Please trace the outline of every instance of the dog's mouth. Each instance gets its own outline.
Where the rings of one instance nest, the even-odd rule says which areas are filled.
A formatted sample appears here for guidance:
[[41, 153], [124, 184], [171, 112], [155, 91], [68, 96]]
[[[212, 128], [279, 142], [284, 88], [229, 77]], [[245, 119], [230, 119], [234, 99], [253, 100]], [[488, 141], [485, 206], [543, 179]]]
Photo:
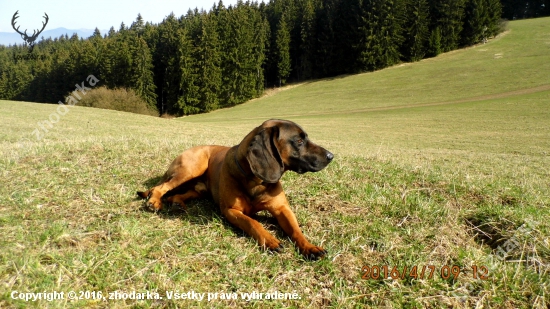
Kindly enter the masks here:
[[323, 162], [315, 161], [311, 162], [307, 161], [302, 161], [297, 167], [292, 169], [295, 172], [299, 174], [303, 174], [307, 172], [317, 172], [321, 170], [327, 166], [328, 164], [329, 163], [325, 164]]
[[325, 168], [331, 162], [334, 157], [332, 153], [326, 151], [321, 154], [316, 153], [314, 154], [308, 154], [300, 156], [295, 157], [291, 157], [288, 163], [289, 164], [285, 164], [288, 170], [291, 170], [299, 174], [303, 174], [309, 172], [318, 172]]
[[316, 172], [320, 171], [325, 168], [328, 164], [321, 164], [317, 163], [315, 164], [311, 164], [310, 168], [309, 169], [310, 172]]

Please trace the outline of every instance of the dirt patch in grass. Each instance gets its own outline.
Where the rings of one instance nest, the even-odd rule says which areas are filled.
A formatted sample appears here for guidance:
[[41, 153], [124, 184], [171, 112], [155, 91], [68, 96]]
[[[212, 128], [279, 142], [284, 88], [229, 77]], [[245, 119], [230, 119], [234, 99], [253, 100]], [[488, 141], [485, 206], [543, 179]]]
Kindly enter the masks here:
[[490, 249], [495, 249], [504, 243], [510, 237], [505, 235], [507, 234], [512, 230], [514, 230], [515, 225], [508, 221], [506, 225], [501, 222], [495, 222], [489, 218], [485, 218], [481, 217], [472, 216], [465, 219], [465, 222], [469, 228], [470, 227], [475, 240], [482, 245], [488, 246]]

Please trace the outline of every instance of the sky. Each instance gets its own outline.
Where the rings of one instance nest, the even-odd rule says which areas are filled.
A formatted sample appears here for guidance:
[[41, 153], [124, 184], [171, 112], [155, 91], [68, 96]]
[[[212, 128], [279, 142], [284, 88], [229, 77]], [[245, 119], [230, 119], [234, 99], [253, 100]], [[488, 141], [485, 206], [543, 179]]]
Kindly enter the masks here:
[[[112, 1], [102, 0], [69, 0], [0, 0], [0, 32], [15, 32], [11, 24], [11, 19], [15, 12], [19, 11], [17, 25], [21, 26], [20, 30], [27, 29], [41, 29], [45, 12], [50, 18], [45, 30], [50, 30], [62, 27], [75, 30], [82, 29], [93, 29], [108, 30], [112, 25], [117, 31], [122, 21], [128, 26], [134, 21], [140, 12], [145, 22], [159, 23], [172, 12], [178, 17], [186, 14], [189, 8], [196, 8], [210, 10], [218, 0], [117, 0]], [[223, 0], [225, 7], [236, 4], [238, 0]]]

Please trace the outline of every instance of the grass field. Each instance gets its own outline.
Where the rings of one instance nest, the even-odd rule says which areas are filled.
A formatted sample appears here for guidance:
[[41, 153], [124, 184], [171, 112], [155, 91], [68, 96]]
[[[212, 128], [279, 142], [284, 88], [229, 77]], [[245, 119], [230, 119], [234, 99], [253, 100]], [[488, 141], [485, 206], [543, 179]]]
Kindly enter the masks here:
[[[544, 308], [550, 307], [550, 168], [550, 18], [509, 22], [509, 31], [489, 43], [376, 72], [297, 84], [234, 108], [178, 119], [167, 119], [74, 106], [50, 127], [45, 123], [57, 109], [54, 105], [0, 101], [0, 235], [0, 307], [173, 308], [202, 307], [299, 308], [314, 307], [347, 308]], [[335, 161], [320, 173], [299, 175], [287, 172], [281, 181], [307, 239], [329, 250], [328, 258], [315, 262], [305, 261], [268, 214], [260, 214], [259, 221], [284, 242], [285, 252], [276, 254], [262, 251], [251, 238], [230, 226], [210, 200], [189, 202], [187, 213], [173, 209], [156, 214], [143, 210], [143, 203], [135, 198], [135, 191], [149, 188], [179, 152], [199, 144], [235, 145], [253, 128], [268, 118], [291, 119], [304, 127], [313, 140], [335, 153]], [[107, 298], [110, 292], [157, 292], [164, 300], [119, 300], [87, 299], [26, 302], [11, 296], [16, 293], [101, 291]], [[219, 293], [217, 300], [168, 300], [167, 292]], [[242, 300], [241, 293], [296, 293], [300, 299]], [[368, 279], [374, 266], [407, 273], [402, 278]], [[434, 277], [420, 276], [423, 266], [434, 265]], [[456, 270], [455, 265], [464, 270], [455, 277], [439, 273]], [[38, 142], [35, 132], [42, 132]]]

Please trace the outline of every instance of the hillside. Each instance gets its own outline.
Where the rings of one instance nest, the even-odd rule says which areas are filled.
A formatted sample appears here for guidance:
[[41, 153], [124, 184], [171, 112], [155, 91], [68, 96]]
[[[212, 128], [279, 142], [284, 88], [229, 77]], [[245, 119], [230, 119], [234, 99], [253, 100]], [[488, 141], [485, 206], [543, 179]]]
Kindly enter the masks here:
[[199, 121], [222, 120], [229, 117], [253, 118], [303, 116], [331, 114], [338, 114], [342, 115], [406, 107], [485, 101], [494, 98], [501, 98], [549, 90], [550, 78], [547, 73], [550, 67], [548, 48], [548, 18], [514, 21], [509, 30], [501, 34], [488, 44], [480, 44], [473, 47], [448, 53], [418, 62], [399, 65], [372, 73], [344, 76], [304, 83], [278, 94], [229, 109], [189, 118]]

